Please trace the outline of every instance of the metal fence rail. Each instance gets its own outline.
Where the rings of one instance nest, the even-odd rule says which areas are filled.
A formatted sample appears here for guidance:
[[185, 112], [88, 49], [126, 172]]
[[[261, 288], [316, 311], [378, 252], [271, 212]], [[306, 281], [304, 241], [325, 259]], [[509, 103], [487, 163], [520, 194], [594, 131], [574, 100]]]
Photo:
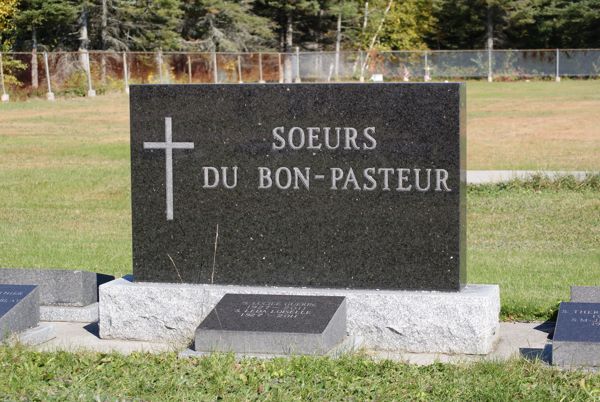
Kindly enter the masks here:
[[44, 96], [54, 100], [54, 94], [89, 96], [109, 91], [128, 91], [130, 84], [157, 83], [232, 83], [255, 82], [414, 81], [469, 79], [508, 80], [538, 78], [549, 78], [558, 81], [563, 77], [600, 78], [600, 49], [547, 49], [543, 50], [469, 50], [443, 51], [337, 52], [247, 53], [150, 52], [109, 52], [95, 51], [61, 52], [0, 53], [0, 80], [3, 102], [11, 98], [20, 99], [32, 96]]

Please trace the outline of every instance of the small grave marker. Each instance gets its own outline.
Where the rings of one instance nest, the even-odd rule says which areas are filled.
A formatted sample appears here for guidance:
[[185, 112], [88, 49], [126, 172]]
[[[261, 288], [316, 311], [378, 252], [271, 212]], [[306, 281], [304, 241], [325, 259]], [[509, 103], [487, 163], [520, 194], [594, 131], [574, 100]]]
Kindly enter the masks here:
[[600, 286], [571, 286], [571, 302], [596, 303], [600, 303]]
[[17, 333], [29, 328], [35, 327], [39, 321], [39, 295], [37, 286], [31, 285], [10, 285], [0, 284], [0, 341], [12, 333]]
[[211, 352], [216, 351], [247, 353], [288, 354], [324, 354], [337, 344], [341, 342], [346, 332], [346, 302], [344, 297], [324, 296], [262, 295], [253, 294], [226, 294], [198, 327], [195, 337], [195, 351]]
[[565, 366], [586, 366], [595, 367], [600, 366], [600, 303], [588, 303], [562, 302], [559, 308], [559, 312], [552, 343], [552, 361], [554, 365]]

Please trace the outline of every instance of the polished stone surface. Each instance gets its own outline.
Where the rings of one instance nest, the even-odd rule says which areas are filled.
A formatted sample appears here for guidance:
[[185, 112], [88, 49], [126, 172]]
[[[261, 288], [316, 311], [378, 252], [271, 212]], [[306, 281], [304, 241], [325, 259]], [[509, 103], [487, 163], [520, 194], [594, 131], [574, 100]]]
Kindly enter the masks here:
[[346, 303], [344, 297], [331, 296], [281, 295], [249, 294], [226, 294], [202, 322], [195, 333], [195, 350], [209, 352], [265, 353], [288, 354], [324, 354], [341, 342], [346, 333]]
[[37, 286], [31, 285], [10, 285], [0, 284], [0, 341], [11, 334], [20, 332], [26, 329], [31, 328], [37, 325], [39, 321], [39, 294]]
[[596, 303], [600, 303], [600, 286], [571, 286], [571, 297], [570, 301], [573, 302]]
[[[139, 281], [387, 289], [458, 290], [465, 284], [465, 148], [464, 85], [436, 83], [432, 84], [348, 84], [131, 86], [131, 143], [134, 276]], [[417, 191], [417, 168], [422, 191]], [[217, 172], [221, 180], [213, 188]]]
[[31, 284], [39, 286], [40, 298], [40, 304], [45, 305], [74, 306], [86, 306], [98, 302], [98, 293], [97, 288], [99, 284], [107, 282], [114, 279], [113, 276], [98, 274], [92, 272], [77, 270], [43, 269], [34, 269], [2, 268], [0, 271], [0, 283], [15, 284]]
[[586, 366], [595, 367], [600, 366], [600, 303], [589, 303], [563, 302], [560, 304], [558, 316], [553, 338], [552, 351], [552, 360], [553, 364], [561, 366]]

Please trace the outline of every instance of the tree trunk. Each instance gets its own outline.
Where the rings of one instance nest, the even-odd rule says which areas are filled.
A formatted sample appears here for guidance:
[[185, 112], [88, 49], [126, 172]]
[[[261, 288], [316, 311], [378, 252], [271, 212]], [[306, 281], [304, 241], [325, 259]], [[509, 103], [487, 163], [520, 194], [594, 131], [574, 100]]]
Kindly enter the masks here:
[[362, 30], [363, 35], [366, 30], [368, 21], [369, 6], [369, 2], [367, 0], [365, 3], [364, 11], [364, 15], [362, 29]]
[[493, 50], [493, 18], [492, 9], [488, 4], [487, 10], [486, 17], [486, 33], [487, 41], [486, 46], [489, 50]]
[[379, 25], [375, 33], [371, 39], [367, 52], [365, 59], [361, 67], [361, 76], [363, 76], [365, 69], [368, 64], [369, 58], [372, 51], [374, 47], [380, 32], [384, 25], [385, 19], [391, 8], [394, 0], [389, 0], [388, 4], [385, 10]]
[[[102, 0], [101, 26], [101, 46], [103, 51], [107, 50], [107, 16], [108, 12], [107, 7], [107, 0]], [[106, 56], [104, 52], [103, 52], [101, 58], [101, 80], [103, 84], [106, 84]]]
[[31, 70], [31, 84], [33, 89], [38, 89], [39, 85], [38, 67], [37, 52], [37, 34], [36, 29], [34, 26], [32, 29], [32, 47]]
[[[361, 36], [360, 38], [362, 42], [368, 23], [369, 6], [369, 2], [367, 1], [366, 0], [364, 7], [364, 14], [362, 26], [361, 31]], [[360, 61], [360, 57], [361, 56], [357, 57], [353, 66], [352, 74], [354, 75], [356, 72], [358, 65]], [[362, 45], [359, 41], [359, 50], [362, 50]], [[361, 74], [361, 81], [362, 79], [363, 78]], [[361, 63], [361, 67], [362, 69], [362, 65]]]
[[88, 16], [87, 9], [85, 3], [84, 2], [79, 20], [80, 26], [80, 44], [79, 51], [80, 63], [83, 67], [86, 72], [89, 71], [89, 56], [87, 52], [89, 41], [88, 32], [87, 28]]
[[284, 67], [284, 82], [292, 82], [292, 57], [291, 53], [293, 50], [293, 17], [291, 13], [286, 16], [285, 33], [285, 46], [284, 51], [286, 52], [285, 56]]
[[342, 18], [342, 14], [341, 9], [338, 14], [336, 32], [335, 56], [335, 68], [334, 72], [336, 81], [340, 80], [339, 79], [339, 74], [340, 54], [341, 40]]
[[88, 47], [89, 41], [87, 25], [88, 23], [88, 14], [87, 9], [84, 3], [82, 10], [79, 21], [80, 23], [80, 50], [86, 50]]
[[287, 15], [286, 22], [285, 44], [285, 52], [291, 52], [293, 48], [293, 17], [291, 13]]

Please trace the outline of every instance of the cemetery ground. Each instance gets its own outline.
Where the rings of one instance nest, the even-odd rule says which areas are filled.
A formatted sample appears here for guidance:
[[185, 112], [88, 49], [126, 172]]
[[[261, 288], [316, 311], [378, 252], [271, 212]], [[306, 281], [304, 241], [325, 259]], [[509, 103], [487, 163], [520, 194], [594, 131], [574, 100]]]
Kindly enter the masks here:
[[[0, 105], [0, 126], [4, 127], [0, 140], [0, 264], [4, 267], [31, 267], [78, 268], [120, 276], [131, 272], [130, 182], [129, 161], [129, 119], [127, 97], [118, 93], [94, 98], [59, 99], [55, 103], [40, 100]], [[567, 180], [556, 183], [497, 185], [468, 188], [468, 283], [496, 283], [500, 284], [503, 319], [527, 320], [551, 318], [560, 300], [567, 300], [570, 284], [600, 285], [600, 275], [595, 268], [600, 260], [600, 183], [598, 174], [579, 186]], [[600, 114], [594, 112], [600, 109], [600, 81], [502, 83], [472, 82], [468, 83], [468, 169], [600, 170]]]
[[237, 361], [232, 354], [216, 354], [200, 359], [178, 359], [173, 352], [156, 355], [137, 353], [130, 355], [87, 353], [39, 353], [27, 349], [0, 347], [0, 395], [6, 400], [165, 400], [273, 400], [277, 401], [300, 400], [440, 400], [466, 401], [513, 400], [540, 401], [562, 400], [575, 401], [592, 401], [600, 399], [600, 375], [586, 372], [556, 370], [523, 359], [504, 362], [480, 362], [467, 365], [435, 364], [427, 366], [417, 366], [389, 361], [375, 361], [359, 355], [349, 355], [337, 359], [306, 357], [281, 358], [270, 360], [245, 359]]
[[[32, 399], [135, 397], [147, 399], [193, 399], [200, 392], [210, 398], [249, 399], [264, 396], [276, 399], [303, 398], [335, 399], [347, 394], [358, 399], [562, 399], [591, 399], [599, 397], [600, 377], [592, 374], [556, 371], [522, 359], [503, 363], [483, 362], [457, 366], [437, 364], [421, 368], [392, 362], [377, 363], [353, 355], [334, 361], [324, 358], [305, 358], [235, 361], [231, 355], [217, 355], [204, 359], [177, 359], [175, 354], [121, 356], [89, 353], [39, 353], [27, 349], [0, 347], [0, 394], [15, 399], [25, 396]], [[0, 266], [85, 269], [119, 276], [131, 272], [131, 243], [128, 103], [125, 95], [113, 94], [91, 98], [58, 99], [55, 103], [40, 100], [0, 105]], [[600, 175], [596, 174], [581, 184], [567, 178], [553, 183], [544, 180], [472, 187], [468, 189], [468, 282], [500, 284], [503, 320], [552, 320], [560, 300], [568, 300], [569, 285], [600, 285]], [[500, 169], [555, 170], [600, 170], [600, 81], [564, 81], [558, 84], [553, 82], [468, 83], [468, 168], [475, 170]]]

